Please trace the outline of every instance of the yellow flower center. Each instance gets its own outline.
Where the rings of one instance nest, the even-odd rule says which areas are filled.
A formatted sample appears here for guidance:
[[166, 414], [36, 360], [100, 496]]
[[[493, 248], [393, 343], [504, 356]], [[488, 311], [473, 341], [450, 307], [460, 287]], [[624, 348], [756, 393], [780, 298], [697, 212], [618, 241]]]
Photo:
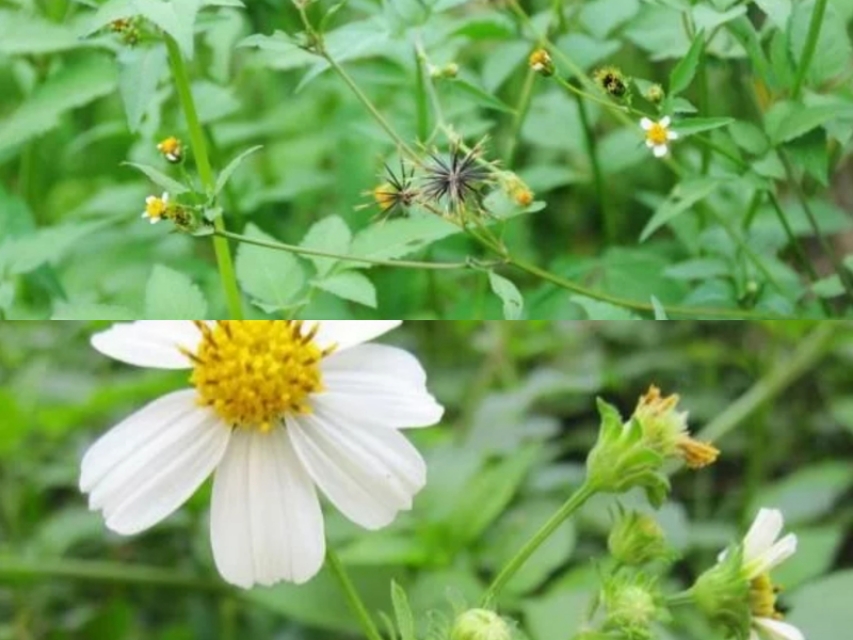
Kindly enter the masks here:
[[155, 219], [163, 217], [167, 209], [167, 204], [163, 199], [155, 197], [146, 202], [146, 213], [150, 218]]
[[314, 343], [317, 325], [310, 331], [303, 334], [303, 321], [220, 321], [213, 326], [201, 321], [195, 322], [204, 336], [196, 353], [184, 352], [194, 361], [194, 370], [190, 379], [197, 391], [199, 404], [213, 408], [224, 421], [232, 426], [255, 428], [267, 433], [284, 415], [310, 413], [309, 395], [323, 390], [320, 367], [320, 360], [335, 348], [322, 349]]
[[373, 192], [373, 196], [377, 204], [383, 211], [391, 208], [397, 203], [397, 193], [392, 185], [388, 183], [385, 183], [375, 188]]
[[176, 156], [180, 155], [181, 149], [181, 143], [176, 137], [168, 137], [162, 141], [157, 145], [157, 149], [164, 154], [170, 154]]
[[653, 123], [648, 130], [646, 135], [648, 140], [655, 145], [665, 145], [668, 141], [668, 129], [659, 123]]
[[776, 605], [779, 589], [771, 581], [769, 574], [765, 573], [760, 575], [751, 581], [750, 586], [750, 606], [753, 617], [758, 617], [774, 619], [783, 619], [782, 613], [778, 611]]

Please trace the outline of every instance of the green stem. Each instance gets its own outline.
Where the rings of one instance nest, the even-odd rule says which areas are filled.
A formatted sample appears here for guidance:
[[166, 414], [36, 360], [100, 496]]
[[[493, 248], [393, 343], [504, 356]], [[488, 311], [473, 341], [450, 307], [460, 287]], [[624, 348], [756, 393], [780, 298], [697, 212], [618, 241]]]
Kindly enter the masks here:
[[13, 583], [38, 580], [69, 579], [87, 582], [129, 584], [152, 587], [185, 590], [224, 593], [230, 590], [226, 584], [218, 581], [209, 581], [192, 576], [176, 573], [174, 569], [168, 569], [123, 563], [63, 559], [53, 560], [42, 559], [32, 560], [23, 560], [16, 557], [0, 556], [0, 582]]
[[802, 375], [816, 365], [829, 350], [832, 345], [837, 328], [842, 325], [831, 322], [821, 322], [799, 345], [791, 356], [771, 367], [770, 372], [756, 383], [745, 393], [721, 413], [698, 434], [699, 440], [716, 441], [734, 429], [760, 407], [782, 392]]
[[596, 138], [591, 124], [586, 106], [582, 97], [576, 94], [576, 99], [588, 154], [590, 159], [596, 195], [604, 221], [605, 235], [608, 244], [615, 244], [617, 232], [614, 213], [608, 205], [602, 172], [598, 158]]
[[816, 50], [823, 21], [828, 2], [828, 0], [816, 0], [815, 6], [812, 14], [806, 41], [796, 74], [792, 91], [792, 98], [796, 100], [799, 96], [804, 81]]
[[671, 595], [666, 598], [666, 602], [667, 606], [672, 608], [692, 604], [694, 599], [692, 593], [689, 591], [684, 591]]
[[[200, 179], [208, 197], [213, 194], [215, 187], [215, 178], [210, 162], [204, 135], [198, 116], [185, 63], [177, 44], [171, 36], [164, 35], [171, 67], [180, 101], [186, 120], [194, 156]], [[229, 312], [231, 319], [242, 319], [243, 315], [240, 295], [229, 247], [226, 239], [214, 234], [213, 241], [215, 254]], [[227, 230], [221, 216], [214, 220], [214, 227], [219, 233]]]
[[294, 254], [327, 258], [343, 261], [357, 262], [381, 266], [401, 268], [442, 270], [465, 269], [477, 266], [488, 267], [503, 263], [499, 261], [474, 265], [476, 264], [469, 262], [432, 262], [397, 260], [384, 260], [322, 251], [283, 243], [260, 240], [231, 232], [223, 231], [214, 231], [215, 235], [244, 243], [271, 249], [289, 252]]
[[383, 640], [366, 607], [349, 577], [344, 566], [336, 554], [332, 549], [327, 547], [327, 557], [328, 565], [337, 580], [352, 611], [356, 616], [368, 640]]
[[484, 594], [482, 601], [485, 606], [493, 605], [502, 589], [543, 543], [572, 515], [596, 493], [595, 487], [586, 481], [575, 491], [558, 511], [535, 533], [503, 568]]
[[504, 162], [505, 166], [509, 168], [512, 167], [518, 147], [519, 140], [524, 122], [527, 116], [532, 98], [532, 92], [534, 87], [537, 74], [533, 70], [528, 68], [524, 81], [517, 106], [514, 113], [508, 141], [505, 153]]
[[792, 166], [785, 152], [780, 150], [780, 155], [786, 174], [789, 183], [792, 187], [795, 195], [803, 208], [810, 225], [824, 252], [829, 259], [845, 290], [849, 301], [853, 302], [853, 285], [850, 274], [832, 246], [823, 233], [799, 181], [797, 179]]

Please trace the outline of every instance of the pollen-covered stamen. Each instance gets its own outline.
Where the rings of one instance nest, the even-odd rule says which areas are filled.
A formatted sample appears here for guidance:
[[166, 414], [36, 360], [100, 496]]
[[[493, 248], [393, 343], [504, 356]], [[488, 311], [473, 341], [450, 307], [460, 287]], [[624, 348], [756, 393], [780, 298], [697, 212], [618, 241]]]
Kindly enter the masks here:
[[774, 619], [781, 620], [783, 616], [776, 606], [779, 589], [771, 581], [769, 574], [764, 573], [752, 580], [750, 584], [750, 607], [753, 617]]
[[669, 139], [669, 132], [667, 127], [660, 123], [652, 123], [646, 134], [647, 140], [654, 145], [665, 145]]
[[314, 341], [317, 325], [305, 332], [302, 321], [221, 321], [213, 325], [203, 322], [195, 322], [204, 337], [195, 353], [186, 352], [195, 365], [190, 380], [197, 390], [199, 404], [212, 407], [227, 424], [237, 427], [248, 427], [268, 431], [287, 414], [305, 414], [311, 411], [309, 396], [323, 390], [320, 361], [334, 349], [320, 349]]
[[678, 439], [677, 446], [680, 456], [691, 469], [700, 469], [714, 463], [720, 455], [720, 450], [709, 443], [701, 442], [687, 435], [685, 435]]

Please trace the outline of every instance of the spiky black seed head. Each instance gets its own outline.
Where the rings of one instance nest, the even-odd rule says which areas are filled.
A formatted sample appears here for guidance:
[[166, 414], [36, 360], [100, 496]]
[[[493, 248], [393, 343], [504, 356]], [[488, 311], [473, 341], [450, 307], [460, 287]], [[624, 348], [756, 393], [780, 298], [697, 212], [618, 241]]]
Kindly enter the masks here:
[[414, 173], [414, 167], [408, 171], [401, 160], [399, 176], [385, 163], [384, 182], [375, 188], [371, 194], [380, 209], [380, 217], [384, 218], [397, 217], [406, 215], [420, 193], [413, 183]]
[[452, 210], [459, 210], [469, 198], [476, 198], [484, 182], [488, 177], [488, 171], [478, 163], [479, 156], [482, 151], [478, 145], [468, 151], [464, 152], [457, 146], [452, 149], [450, 156], [446, 159], [430, 152], [432, 162], [426, 169], [424, 196], [434, 200], [446, 200]]

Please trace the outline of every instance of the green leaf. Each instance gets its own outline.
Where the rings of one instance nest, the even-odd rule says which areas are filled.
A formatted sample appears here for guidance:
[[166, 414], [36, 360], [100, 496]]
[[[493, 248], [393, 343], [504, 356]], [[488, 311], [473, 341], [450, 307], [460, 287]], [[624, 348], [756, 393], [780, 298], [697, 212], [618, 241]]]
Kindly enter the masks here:
[[95, 304], [86, 302], [60, 302], [55, 305], [51, 320], [91, 320], [95, 318], [101, 320], [122, 321], [139, 319], [139, 312], [131, 309], [119, 306]]
[[843, 109], [835, 104], [804, 105], [788, 101], [783, 101], [774, 105], [765, 116], [765, 130], [773, 143], [778, 144], [788, 142], [809, 132], [835, 118], [853, 113], [853, 108]]
[[392, 601], [398, 628], [400, 632], [401, 640], [416, 640], [414, 620], [407, 596], [404, 590], [396, 581], [392, 581], [391, 590]]
[[261, 149], [263, 145], [256, 145], [244, 151], [236, 157], [222, 170], [217, 178], [214, 193], [218, 195], [227, 183], [233, 173], [246, 158], [253, 153]]
[[[817, 44], [806, 77], [808, 84], [814, 86], [828, 82], [839, 76], [849, 73], [853, 48], [844, 20], [840, 16], [833, 3], [828, 2], [820, 29]], [[807, 42], [812, 13], [815, 7], [815, 0], [804, 0], [795, 3], [789, 23], [789, 44], [791, 53], [798, 67]]]
[[154, 183], [165, 190], [171, 196], [176, 196], [191, 191], [186, 186], [163, 173], [152, 166], [140, 163], [124, 162], [123, 164], [134, 168], [142, 172]]
[[688, 118], [675, 121], [672, 128], [683, 137], [685, 137], [702, 132], [716, 129], [728, 126], [735, 122], [735, 118], [721, 117], [715, 118]]
[[639, 320], [640, 317], [628, 309], [580, 295], [573, 295], [569, 299], [579, 306], [586, 312], [588, 319], [593, 320]]
[[61, 118], [66, 112], [87, 104], [114, 91], [116, 86], [116, 72], [112, 62], [103, 57], [85, 56], [63, 66], [40, 86], [14, 111], [0, 123], [0, 155], [58, 126]]
[[85, 245], [81, 241], [105, 225], [107, 221], [82, 223], [70, 222], [36, 230], [28, 234], [6, 239], [0, 243], [0, 274], [5, 270], [11, 275], [29, 273], [46, 264], [56, 265], [65, 255], [78, 248], [84, 249]]
[[753, 0], [758, 7], [766, 14], [768, 18], [777, 28], [782, 29], [786, 28], [792, 9], [792, 0]]
[[88, 47], [92, 44], [82, 41], [78, 36], [79, 24], [77, 19], [65, 24], [58, 24], [47, 20], [37, 15], [29, 15], [22, 11], [12, 11], [0, 9], [0, 53], [10, 55], [36, 55], [66, 51], [83, 47]]
[[156, 94], [158, 83], [168, 67], [166, 50], [163, 45], [156, 46], [124, 49], [118, 54], [119, 70], [119, 89], [124, 104], [128, 125], [131, 132], [137, 132], [143, 117]]
[[506, 320], [519, 320], [523, 313], [523, 299], [518, 289], [511, 281], [504, 277], [497, 274], [493, 271], [489, 271], [488, 274], [490, 286], [493, 293], [499, 297], [503, 303], [503, 315]]
[[461, 547], [480, 537], [500, 515], [510, 502], [539, 456], [540, 445], [527, 445], [518, 450], [512, 455], [483, 469], [468, 482], [466, 489], [460, 496], [449, 517], [448, 526], [454, 542]]
[[186, 275], [162, 265], [155, 265], [147, 283], [145, 297], [145, 319], [172, 319], [195, 320], [206, 318], [208, 305], [202, 292]]
[[455, 78], [448, 81], [456, 91], [469, 97], [477, 104], [484, 107], [509, 113], [514, 114], [515, 110], [511, 107], [480, 87], [462, 78]]
[[[303, 238], [300, 246], [304, 248], [344, 255], [349, 254], [352, 234], [344, 219], [339, 216], [328, 216], [314, 223]], [[322, 277], [329, 273], [340, 261], [333, 258], [306, 256], [314, 265], [318, 276]]]
[[679, 183], [673, 189], [669, 196], [656, 210], [654, 214], [642, 231], [640, 238], [641, 242], [645, 241], [654, 232], [681, 214], [692, 208], [695, 204], [708, 196], [722, 184], [724, 180], [717, 178], [697, 178]]
[[665, 309], [656, 296], [651, 296], [651, 303], [653, 307], [655, 320], [669, 320]]
[[[243, 243], [239, 247], [236, 260], [237, 277], [242, 289], [253, 298], [257, 305], [270, 309], [284, 309], [291, 305], [303, 287], [304, 277], [302, 269], [296, 257], [287, 252]], [[266, 234], [253, 224], [248, 224], [243, 234], [258, 241], [277, 242], [274, 238]]]
[[377, 307], [377, 296], [375, 287], [364, 274], [354, 271], [347, 271], [328, 276], [312, 283], [318, 288], [344, 299], [349, 300], [373, 308]]
[[797, 627], [806, 638], [823, 639], [839, 638], [839, 631], [849, 627], [851, 614], [850, 595], [853, 591], [853, 568], [843, 571], [839, 571], [807, 584], [789, 596], [792, 607], [791, 613], [787, 621]]
[[[403, 257], [427, 246], [440, 239], [459, 232], [460, 228], [436, 215], [426, 214], [391, 220], [373, 225], [360, 232], [354, 237], [351, 248], [352, 255], [362, 257], [377, 259], [394, 259]], [[363, 267], [365, 264], [353, 265]]]
[[704, 31], [699, 31], [694, 38], [690, 48], [687, 53], [676, 65], [671, 72], [669, 80], [669, 96], [674, 97], [689, 87], [695, 75], [699, 61], [702, 55], [705, 43]]
[[853, 466], [844, 461], [827, 461], [803, 468], [762, 489], [751, 503], [750, 510], [755, 513], [762, 506], [771, 506], [782, 510], [791, 526], [815, 520], [829, 514], [853, 482]]

